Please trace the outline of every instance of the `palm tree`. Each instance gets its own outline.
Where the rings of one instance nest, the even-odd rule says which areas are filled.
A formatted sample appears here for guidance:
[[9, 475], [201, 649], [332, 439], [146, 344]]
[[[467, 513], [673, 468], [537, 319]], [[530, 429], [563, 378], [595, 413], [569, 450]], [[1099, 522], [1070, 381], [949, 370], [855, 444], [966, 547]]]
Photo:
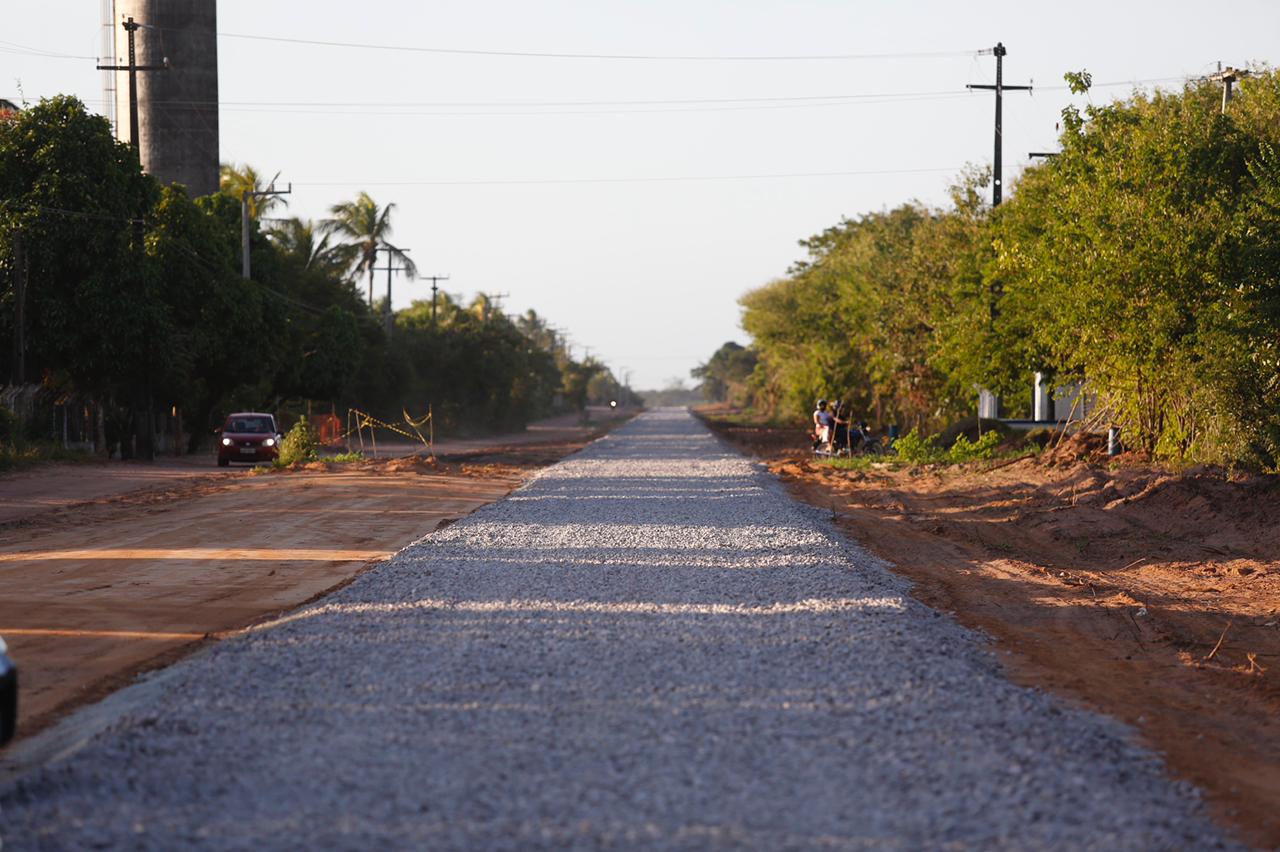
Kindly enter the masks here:
[[268, 229], [268, 235], [285, 254], [293, 258], [308, 270], [316, 269], [337, 278], [351, 265], [352, 253], [349, 247], [330, 245], [331, 234], [327, 233], [313, 221], [293, 217], [278, 221]]
[[332, 218], [324, 221], [323, 226], [327, 234], [335, 234], [344, 240], [340, 245], [350, 252], [356, 275], [367, 271], [369, 278], [369, 304], [373, 306], [374, 274], [378, 252], [385, 249], [394, 259], [399, 260], [407, 276], [411, 279], [416, 276], [416, 268], [405, 252], [390, 244], [387, 239], [391, 232], [390, 216], [395, 207], [394, 203], [381, 207], [365, 192], [361, 192], [355, 200], [334, 205], [331, 209]]
[[[220, 191], [241, 202], [247, 192], [259, 192], [274, 185], [275, 179], [279, 177], [279, 172], [268, 182], [264, 183], [261, 175], [252, 166], [245, 164], [240, 165], [227, 163], [220, 167]], [[248, 211], [251, 218], [256, 221], [278, 205], [287, 205], [287, 200], [278, 195], [263, 196], [251, 194], [248, 198]]]

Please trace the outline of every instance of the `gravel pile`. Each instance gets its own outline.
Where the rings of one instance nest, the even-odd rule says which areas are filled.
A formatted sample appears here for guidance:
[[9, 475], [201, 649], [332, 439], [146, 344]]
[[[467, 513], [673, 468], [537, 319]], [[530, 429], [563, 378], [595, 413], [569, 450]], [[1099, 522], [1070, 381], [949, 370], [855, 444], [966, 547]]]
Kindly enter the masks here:
[[418, 542], [330, 598], [179, 664], [161, 698], [133, 712], [71, 759], [30, 776], [0, 801], [4, 850], [96, 848], [157, 849], [656, 847], [1024, 848], [1175, 849], [1225, 845], [1189, 788], [1173, 783], [1120, 725], [1007, 683], [978, 637], [908, 598], [905, 584], [787, 497], [769, 477], [719, 443], [684, 411], [652, 412], [544, 473], [514, 495]]

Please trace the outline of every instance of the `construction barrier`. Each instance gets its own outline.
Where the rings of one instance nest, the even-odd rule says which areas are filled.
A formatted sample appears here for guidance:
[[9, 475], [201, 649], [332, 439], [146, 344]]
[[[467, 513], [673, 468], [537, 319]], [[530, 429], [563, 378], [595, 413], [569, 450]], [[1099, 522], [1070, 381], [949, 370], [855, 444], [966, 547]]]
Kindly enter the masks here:
[[312, 421], [312, 425], [316, 433], [318, 441], [323, 445], [331, 445], [339, 443], [343, 438], [342, 421], [333, 413], [317, 415]]
[[[348, 412], [346, 432], [340, 437], [348, 440], [348, 449], [353, 450], [357, 449], [356, 443], [349, 440], [352, 435], [356, 436], [359, 450], [362, 454], [366, 452], [365, 432], [368, 431], [369, 443], [373, 455], [377, 457], [376, 430], [380, 428], [421, 443], [429, 454], [432, 450], [434, 442], [433, 414], [430, 405], [427, 414], [420, 418], [415, 419], [408, 414], [407, 410], [402, 409], [403, 424], [392, 424], [352, 407]], [[427, 434], [423, 435], [423, 427], [427, 428]]]

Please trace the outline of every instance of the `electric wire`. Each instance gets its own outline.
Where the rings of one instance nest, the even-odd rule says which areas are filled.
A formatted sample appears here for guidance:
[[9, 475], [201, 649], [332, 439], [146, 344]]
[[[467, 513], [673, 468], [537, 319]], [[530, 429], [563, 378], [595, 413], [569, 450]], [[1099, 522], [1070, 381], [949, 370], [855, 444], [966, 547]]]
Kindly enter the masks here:
[[[761, 111], [860, 106], [966, 99], [983, 96], [970, 90], [933, 91], [733, 98], [645, 99], [610, 101], [411, 101], [354, 102], [350, 101], [221, 101], [166, 99], [154, 103], [168, 110], [200, 110], [216, 105], [221, 112], [255, 114], [387, 117], [523, 117], [566, 115], [630, 115]], [[1174, 82], [1187, 82], [1186, 76], [1165, 77], [1095, 83], [1094, 89], [1125, 86], [1136, 88]], [[1065, 85], [1038, 86], [1033, 92], [1058, 92], [1069, 90]]]
[[26, 55], [43, 58], [85, 60], [98, 60], [97, 56], [76, 55], [24, 45], [0, 39], [0, 52], [21, 55]]
[[220, 38], [351, 49], [433, 54], [520, 58], [643, 61], [679, 61], [702, 62], [723, 61], [740, 62], [777, 61], [833, 61], [856, 60], [923, 59], [971, 56], [976, 50], [961, 50], [922, 52], [790, 55], [680, 55], [521, 51], [512, 50], [450, 48], [353, 42], [238, 33], [218, 32]]
[[611, 177], [580, 178], [520, 179], [440, 180], [422, 180], [418, 179], [394, 180], [385, 179], [362, 181], [345, 180], [339, 181], [292, 180], [294, 186], [323, 187], [367, 186], [488, 186], [624, 184], [702, 182], [848, 177], [958, 172], [960, 167], [923, 167], [918, 168], [750, 174]]

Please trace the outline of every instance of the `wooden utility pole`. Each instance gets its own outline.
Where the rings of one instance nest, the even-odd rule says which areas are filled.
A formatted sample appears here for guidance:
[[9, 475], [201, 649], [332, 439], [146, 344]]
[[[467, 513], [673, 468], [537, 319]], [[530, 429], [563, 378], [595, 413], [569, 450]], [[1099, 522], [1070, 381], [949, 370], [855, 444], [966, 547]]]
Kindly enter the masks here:
[[1252, 72], [1246, 69], [1237, 69], [1232, 67], [1222, 68], [1219, 62], [1219, 70], [1214, 74], [1209, 76], [1209, 80], [1223, 84], [1223, 95], [1221, 111], [1225, 115], [1228, 105], [1233, 97], [1235, 83], [1251, 76]]
[[13, 269], [15, 300], [15, 311], [14, 320], [15, 326], [13, 372], [13, 384], [19, 386], [25, 383], [25, 355], [26, 351], [25, 328], [25, 307], [28, 273], [23, 235], [20, 230], [15, 232], [13, 242]]
[[98, 65], [96, 70], [116, 71], [127, 71], [129, 75], [128, 89], [129, 93], [130, 114], [129, 121], [131, 146], [137, 151], [140, 147], [139, 136], [139, 119], [137, 85], [137, 72], [163, 71], [168, 70], [167, 58], [162, 65], [138, 65], [136, 61], [136, 51], [135, 38], [137, 30], [145, 25], [135, 22], [133, 17], [129, 17], [121, 24], [127, 33], [128, 49], [128, 64], [123, 66], [116, 65], [110, 66]]
[[[1003, 95], [1006, 90], [1015, 91], [1030, 91], [1032, 87], [1020, 85], [1005, 85], [1003, 79], [1003, 59], [1007, 54], [1007, 50], [1001, 41], [994, 48], [979, 51], [979, 55], [994, 55], [996, 59], [996, 80], [994, 85], [980, 84], [970, 84], [966, 87], [971, 90], [990, 90], [995, 92], [994, 144], [992, 194], [992, 208], [1001, 205], [1003, 184], [1002, 163], [1003, 119]], [[999, 417], [1000, 405], [999, 397], [982, 388], [979, 393], [979, 418], [987, 417], [994, 418]], [[991, 316], [993, 323], [998, 313], [998, 303], [999, 293], [995, 291], [991, 305]]]
[[482, 309], [482, 319], [486, 324], [491, 318], [493, 303], [497, 303], [498, 312], [501, 313], [501, 301], [511, 295], [505, 292], [503, 293], [490, 294], [488, 293], [482, 294], [485, 298]]
[[[107, 66], [97, 65], [97, 70], [115, 71], [127, 71], [129, 75], [129, 96], [130, 112], [129, 121], [131, 146], [141, 161], [137, 76], [138, 72], [164, 71], [169, 69], [167, 59], [160, 65], [138, 65], [136, 54], [136, 33], [143, 25], [129, 17], [121, 24], [127, 33], [128, 49], [128, 64], [123, 66], [115, 65]], [[144, 431], [138, 450], [143, 459], [150, 461], [154, 459], [155, 420], [153, 408], [151, 373], [151, 354], [148, 350], [145, 368], [146, 376], [144, 393], [146, 409], [142, 427]], [[143, 251], [144, 223], [140, 214], [134, 223], [134, 239], [137, 252]]]
[[994, 55], [996, 59], [996, 81], [994, 85], [978, 84], [970, 84], [966, 87], [972, 90], [991, 90], [995, 92], [995, 118], [993, 176], [993, 206], [999, 206], [1002, 200], [1002, 110], [1003, 92], [1008, 91], [1031, 91], [1032, 87], [1028, 85], [1004, 85], [1003, 80], [1003, 59], [1008, 51], [1001, 42], [991, 49], [979, 51], [979, 55]]
[[291, 194], [291, 181], [285, 191], [275, 190], [274, 181], [266, 190], [246, 190], [241, 196], [242, 228], [242, 278], [251, 279], [251, 256], [250, 201], [254, 198], [277, 196]]
[[383, 271], [383, 269], [387, 272], [387, 301], [384, 313], [384, 327], [386, 335], [390, 339], [394, 324], [394, 316], [391, 304], [392, 296], [392, 272], [409, 270], [410, 266], [396, 267], [394, 263], [397, 253], [407, 253], [411, 249], [399, 248], [386, 244], [381, 250], [387, 251], [387, 267], [381, 268], [374, 267], [374, 271]]
[[440, 281], [449, 281], [449, 275], [442, 276], [435, 275], [431, 276], [422, 276], [431, 281], [432, 298], [431, 307], [431, 314], [432, 328], [436, 328], [437, 316], [437, 296], [438, 288], [437, 283]]

